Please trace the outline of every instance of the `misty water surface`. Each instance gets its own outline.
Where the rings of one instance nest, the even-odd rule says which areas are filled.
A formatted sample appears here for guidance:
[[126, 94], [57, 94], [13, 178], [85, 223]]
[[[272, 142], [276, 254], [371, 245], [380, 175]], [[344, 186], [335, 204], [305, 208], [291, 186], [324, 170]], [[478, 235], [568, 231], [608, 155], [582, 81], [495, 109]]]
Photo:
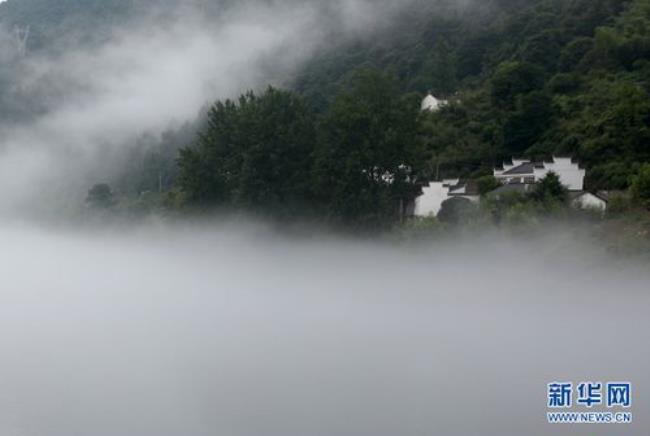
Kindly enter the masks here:
[[471, 243], [439, 244], [416, 248], [322, 237], [299, 240], [277, 235], [259, 226], [239, 227], [225, 224], [204, 228], [154, 226], [143, 231], [53, 231], [5, 224], [0, 232], [2, 280], [0, 295], [0, 432], [4, 435], [346, 435], [612, 435], [612, 427], [550, 427], [545, 423], [546, 383], [558, 380], [632, 380], [635, 384], [634, 425], [617, 429], [616, 435], [648, 435], [647, 400], [650, 327], [647, 269], [624, 267], [565, 237], [518, 241], [495, 236]]

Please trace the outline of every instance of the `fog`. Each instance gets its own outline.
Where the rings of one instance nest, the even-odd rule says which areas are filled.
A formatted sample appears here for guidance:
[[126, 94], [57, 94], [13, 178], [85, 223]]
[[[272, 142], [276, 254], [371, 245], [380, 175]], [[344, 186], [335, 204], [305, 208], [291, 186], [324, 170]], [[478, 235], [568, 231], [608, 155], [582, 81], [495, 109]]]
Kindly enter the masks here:
[[124, 149], [133, 145], [142, 133], [157, 135], [167, 128], [196, 118], [202, 106], [217, 99], [233, 98], [250, 89], [260, 90], [269, 85], [287, 86], [298, 68], [316, 52], [348, 37], [368, 37], [385, 26], [405, 2], [357, 0], [340, 0], [323, 5], [317, 1], [281, 1], [211, 2], [218, 12], [205, 14], [203, 2], [180, 2], [172, 9], [151, 8], [145, 16], [130, 19], [122, 25], [116, 24], [101, 44], [84, 44], [79, 37], [53, 41], [51, 50], [23, 53], [11, 44], [14, 39], [11, 29], [0, 28], [0, 61], [15, 68], [8, 85], [18, 108], [34, 112], [18, 120], [0, 120], [0, 214], [43, 216], [69, 209], [81, 200], [91, 184], [114, 177]]
[[545, 423], [547, 383], [558, 380], [631, 380], [635, 388], [635, 424], [614, 430], [617, 435], [644, 435], [648, 433], [647, 401], [650, 328], [647, 269], [617, 263], [566, 236], [522, 241], [493, 236], [469, 243], [442, 243], [413, 247], [319, 237], [300, 240], [279, 236], [263, 226], [222, 224], [203, 227], [153, 225], [124, 232], [50, 232], [22, 226], [4, 227], [0, 233], [3, 280], [0, 302], [2, 373], [0, 377], [0, 432], [4, 435], [286, 435], [549, 435], [612, 435], [613, 427], [551, 427]]
[[[3, 436], [138, 435], [344, 436], [435, 435], [445, 436], [648, 435], [648, 416], [650, 320], [647, 267], [618, 259], [562, 230], [550, 229], [545, 237], [522, 239], [497, 234], [413, 245], [353, 240], [315, 232], [311, 237], [288, 237], [260, 223], [147, 221], [116, 229], [43, 224], [82, 203], [88, 184], [111, 178], [122, 151], [144, 132], [158, 134], [169, 126], [193, 119], [206, 101], [235, 96], [246, 89], [286, 83], [301, 64], [331, 43], [331, 35], [373, 37], [405, 3], [344, 0], [324, 6], [313, 2], [240, 2], [214, 23], [189, 5], [162, 21], [156, 13], [115, 29], [100, 47], [69, 46], [52, 54], [29, 54], [20, 59], [0, 37], [0, 60], [18, 64], [21, 74], [12, 79], [16, 95], [43, 103], [36, 115], [20, 122], [0, 120], [0, 432]], [[624, 427], [550, 427], [546, 422], [546, 384], [558, 380], [633, 381], [635, 423]]]

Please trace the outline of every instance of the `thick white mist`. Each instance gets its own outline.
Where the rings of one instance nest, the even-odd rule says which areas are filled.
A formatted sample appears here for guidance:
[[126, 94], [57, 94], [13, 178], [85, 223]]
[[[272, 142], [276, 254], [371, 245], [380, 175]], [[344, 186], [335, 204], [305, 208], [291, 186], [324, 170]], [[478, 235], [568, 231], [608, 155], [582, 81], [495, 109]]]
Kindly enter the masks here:
[[446, 435], [612, 435], [612, 427], [550, 427], [545, 423], [546, 383], [557, 380], [630, 380], [635, 383], [635, 424], [617, 428], [617, 435], [645, 436], [650, 428], [646, 414], [650, 333], [648, 271], [612, 265], [586, 248], [542, 239], [519, 242], [490, 238], [471, 244], [443, 244], [415, 249], [321, 238], [303, 242], [276, 236], [258, 227], [225, 226], [217, 229], [166, 227], [123, 233], [50, 233], [18, 226], [1, 230], [0, 348], [0, 432], [4, 435], [234, 435], [262, 436], [439, 434]]
[[[309, 8], [263, 8], [232, 11], [221, 21], [211, 23], [186, 10], [176, 21], [160, 23], [151, 17], [135, 28], [116, 30], [114, 36], [103, 46], [91, 49], [74, 48], [54, 57], [39, 56], [22, 59], [24, 76], [16, 78], [18, 88], [54, 101], [49, 111], [27, 125], [1, 125], [0, 182], [4, 214], [48, 202], [45, 208], [62, 208], [62, 201], [75, 199], [83, 201], [83, 193], [89, 183], [108, 179], [121, 149], [134, 145], [135, 139], [144, 132], [160, 132], [174, 121], [180, 122], [195, 118], [203, 104], [217, 98], [231, 97], [246, 89], [262, 86], [264, 73], [258, 64], [273, 55], [279, 70], [288, 74], [305, 55], [306, 51], [283, 49], [299, 33], [305, 33], [305, 26], [314, 19]], [[319, 29], [301, 39], [304, 50], [313, 48]]]
[[89, 185], [112, 179], [124, 149], [132, 146], [143, 133], [158, 134], [171, 125], [195, 119], [203, 106], [217, 99], [232, 98], [249, 89], [288, 85], [296, 69], [320, 48], [328, 44], [328, 37], [369, 34], [384, 23], [400, 8], [391, 1], [341, 0], [326, 6], [311, 1], [301, 2], [287, 0], [278, 2], [248, 1], [226, 8], [218, 18], [208, 18], [192, 6], [180, 5], [174, 15], [151, 12], [151, 16], [131, 20], [128, 26], [115, 28], [106, 42], [98, 47], [86, 47], [75, 44], [49, 53], [28, 53], [23, 57], [17, 56], [9, 41], [13, 40], [7, 29], [0, 29], [0, 59], [19, 65], [11, 86], [15, 93], [43, 105], [44, 111], [36, 119], [20, 124], [0, 121], [0, 215], [40, 215], [61, 212], [82, 202]]

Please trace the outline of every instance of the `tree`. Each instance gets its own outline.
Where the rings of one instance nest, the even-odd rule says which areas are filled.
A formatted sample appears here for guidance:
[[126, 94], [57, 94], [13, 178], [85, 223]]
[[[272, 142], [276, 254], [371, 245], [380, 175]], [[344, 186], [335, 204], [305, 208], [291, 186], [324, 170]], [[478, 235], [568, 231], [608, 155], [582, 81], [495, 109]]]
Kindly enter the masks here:
[[563, 46], [560, 44], [561, 36], [556, 28], [548, 30], [544, 30], [530, 37], [525, 41], [521, 50], [521, 57], [524, 61], [536, 64], [548, 71], [553, 71], [558, 63], [558, 54]]
[[430, 86], [437, 95], [449, 95], [455, 90], [457, 82], [457, 74], [456, 70], [457, 60], [454, 52], [450, 49], [449, 45], [446, 41], [442, 40], [435, 45], [432, 58], [428, 62], [426, 67], [430, 72]]
[[455, 225], [465, 223], [474, 217], [478, 213], [478, 208], [468, 199], [461, 197], [452, 197], [442, 203], [440, 210], [437, 217], [440, 222]]
[[355, 75], [348, 86], [334, 101], [323, 122], [315, 171], [319, 198], [323, 203], [329, 216], [347, 223], [365, 224], [372, 226], [387, 224], [399, 218], [401, 209], [420, 193], [418, 178], [419, 170], [425, 159], [417, 140], [419, 107], [417, 103], [401, 97], [394, 77], [372, 70], [362, 70]]
[[650, 140], [650, 104], [646, 90], [636, 84], [619, 81], [603, 80], [594, 81], [593, 87], [586, 96], [582, 97], [586, 107], [580, 115], [580, 121], [585, 131], [583, 135], [587, 137], [583, 142], [580, 153], [587, 162], [593, 164], [600, 164], [608, 162], [625, 160], [646, 162], [650, 161], [650, 149], [647, 145]]
[[501, 184], [493, 175], [487, 175], [489, 176], [484, 176], [477, 179], [476, 182], [480, 195], [484, 195], [488, 193], [493, 191], [501, 186]]
[[512, 154], [520, 154], [533, 145], [548, 128], [552, 115], [550, 98], [543, 92], [539, 91], [536, 91], [517, 97], [516, 110], [508, 117], [504, 126], [504, 147]]
[[638, 173], [633, 179], [631, 189], [635, 201], [638, 201], [641, 206], [647, 209], [650, 209], [650, 164], [646, 164], [641, 167]]
[[114, 197], [113, 193], [109, 185], [103, 183], [101, 184], [96, 184], [89, 190], [85, 201], [88, 206], [94, 209], [108, 209], [115, 205]]
[[590, 190], [625, 190], [629, 188], [632, 179], [638, 166], [627, 162], [612, 161], [605, 164], [593, 166], [587, 176], [586, 183]]
[[225, 206], [266, 213], [276, 216], [292, 215], [304, 212], [311, 196], [311, 162], [316, 136], [314, 117], [302, 99], [290, 92], [270, 88], [260, 96], [250, 92], [240, 97], [238, 101], [217, 102], [209, 111], [207, 126], [201, 133], [196, 146], [181, 151], [179, 185], [193, 203], [205, 206]]
[[522, 94], [541, 89], [544, 84], [544, 71], [539, 67], [530, 63], [516, 62], [504, 62], [498, 66], [491, 80], [491, 93], [493, 101], [495, 105], [502, 105], [508, 108], [512, 108], [516, 101], [516, 97]]
[[559, 67], [561, 71], [569, 72], [579, 66], [580, 63], [587, 53], [592, 50], [594, 46], [594, 42], [593, 38], [587, 37], [578, 37], [564, 47], [561, 52], [559, 60]]
[[562, 184], [558, 175], [553, 172], [549, 172], [537, 185], [531, 195], [533, 199], [542, 203], [549, 205], [552, 203], [565, 203], [568, 198], [568, 189]]

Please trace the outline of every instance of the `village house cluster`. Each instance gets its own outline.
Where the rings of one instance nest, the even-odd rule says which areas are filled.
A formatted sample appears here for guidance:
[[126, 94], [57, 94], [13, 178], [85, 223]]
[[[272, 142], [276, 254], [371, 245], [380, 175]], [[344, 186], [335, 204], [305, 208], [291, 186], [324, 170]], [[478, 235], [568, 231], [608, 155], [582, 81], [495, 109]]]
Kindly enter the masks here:
[[[606, 192], [590, 192], [585, 190], [585, 182], [586, 170], [580, 164], [570, 157], [554, 157], [546, 161], [535, 161], [514, 158], [493, 169], [493, 177], [502, 185], [488, 194], [497, 198], [514, 192], [524, 194], [532, 192], [537, 184], [551, 172], [556, 174], [569, 193], [569, 198], [572, 206], [578, 209], [590, 209], [605, 212], [608, 205], [608, 197]], [[423, 194], [416, 199], [413, 212], [415, 216], [425, 217], [437, 215], [442, 207], [442, 203], [453, 198], [464, 198], [475, 203], [479, 203], [481, 196], [478, 185], [472, 181], [457, 179], [445, 179], [440, 181], [434, 181], [423, 187]], [[437, 111], [447, 104], [445, 100], [440, 100], [429, 94], [422, 102], [422, 111]]]

